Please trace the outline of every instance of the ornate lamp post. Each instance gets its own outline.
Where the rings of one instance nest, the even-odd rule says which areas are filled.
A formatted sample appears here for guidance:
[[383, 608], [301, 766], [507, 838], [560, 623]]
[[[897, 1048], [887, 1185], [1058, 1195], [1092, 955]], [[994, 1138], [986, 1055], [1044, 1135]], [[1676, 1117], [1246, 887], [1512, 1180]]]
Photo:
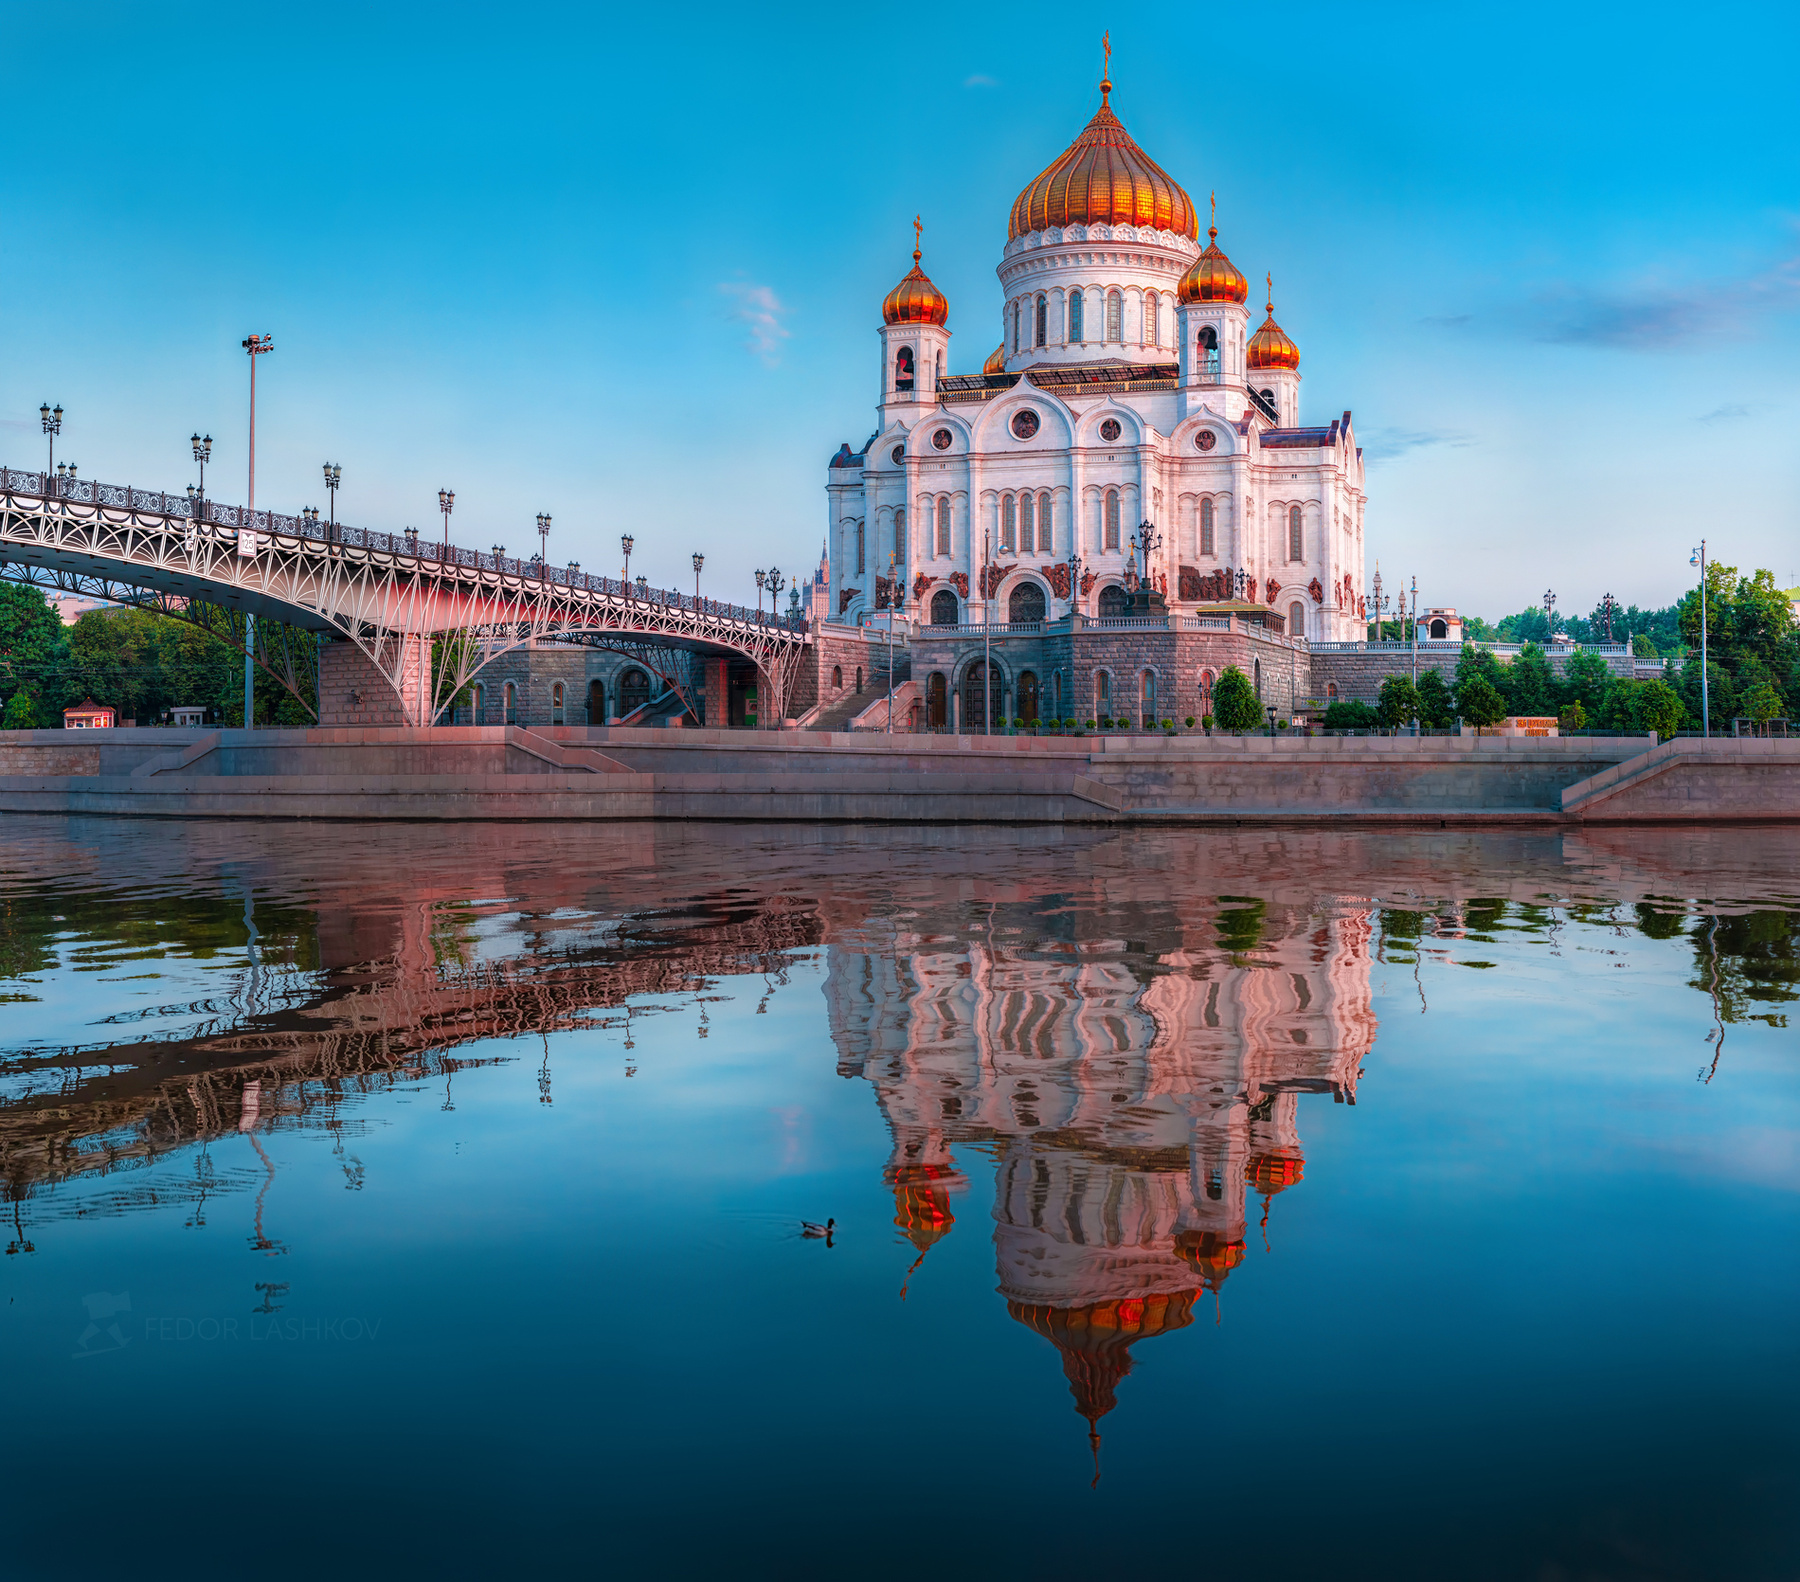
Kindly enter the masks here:
[[[248, 497], [247, 508], [253, 522], [254, 502], [256, 364], [258, 357], [273, 351], [272, 336], [252, 334], [241, 343], [249, 358], [250, 366]], [[253, 661], [255, 626], [254, 613], [246, 616], [246, 642], [244, 684], [244, 701], [245, 729], [254, 729]]]
[[1701, 617], [1701, 653], [1703, 737], [1710, 738], [1709, 691], [1707, 661], [1707, 591], [1706, 568], [1706, 542], [1703, 538], [1698, 547], [1691, 552], [1690, 565], [1698, 567], [1700, 571]]
[[1542, 605], [1546, 616], [1547, 638], [1554, 635], [1554, 609], [1557, 602], [1557, 597], [1553, 590], [1547, 589], [1543, 596]]
[[54, 468], [54, 442], [62, 427], [63, 410], [59, 404], [53, 409], [46, 403], [39, 407], [43, 433], [48, 437], [48, 456], [46, 474], [46, 487]]
[[454, 502], [454, 492], [447, 489], [440, 489], [438, 498], [443, 520], [443, 549], [448, 559], [449, 543], [448, 531], [450, 517]]
[[764, 570], [759, 568], [754, 573], [755, 581], [759, 591], [758, 618], [760, 622], [761, 616], [763, 591], [767, 574]]
[[628, 533], [621, 536], [621, 546], [624, 559], [624, 567], [622, 573], [622, 580], [628, 595], [630, 587], [629, 561], [634, 544], [634, 537]]
[[335, 541], [335, 496], [341, 480], [341, 465], [333, 463], [324, 463], [323, 468], [324, 483], [328, 490], [329, 502], [328, 539]]
[[539, 513], [536, 518], [537, 527], [540, 537], [540, 551], [539, 564], [540, 578], [547, 579], [547, 537], [553, 519], [546, 513]]
[[204, 492], [204, 469], [210, 458], [212, 443], [210, 434], [203, 437], [197, 432], [191, 436], [192, 455], [199, 467], [199, 482], [197, 490], [191, 492], [191, 498], [195, 501], [197, 509], [194, 520], [198, 521], [203, 512]]
[[692, 554], [692, 564], [695, 580], [695, 610], [697, 614], [700, 609], [700, 577], [704, 563], [704, 555], [698, 551]]
[[1614, 641], [1614, 632], [1613, 619], [1616, 608], [1616, 604], [1613, 596], [1608, 592], [1603, 596], [1602, 607], [1602, 619], [1606, 642], [1611, 645]]
[[1412, 657], [1412, 679], [1416, 689], [1418, 677], [1417, 591], [1417, 580], [1415, 575], [1411, 580], [1411, 635]]

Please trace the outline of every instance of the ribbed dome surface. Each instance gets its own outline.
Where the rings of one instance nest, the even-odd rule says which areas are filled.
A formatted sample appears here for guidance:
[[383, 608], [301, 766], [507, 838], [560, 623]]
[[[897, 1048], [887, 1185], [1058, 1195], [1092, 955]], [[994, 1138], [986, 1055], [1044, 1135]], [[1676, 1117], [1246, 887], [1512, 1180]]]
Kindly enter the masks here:
[[1006, 370], [1006, 354], [1003, 342], [988, 357], [983, 368], [984, 375], [991, 375], [1004, 374]]
[[882, 306], [884, 322], [889, 325], [919, 323], [942, 325], [947, 321], [948, 309], [947, 299], [922, 271], [920, 239], [923, 224], [915, 218], [915, 248], [913, 254], [914, 266], [885, 297]]
[[1182, 304], [1221, 302], [1243, 304], [1248, 298], [1248, 281], [1216, 244], [1217, 229], [1209, 228], [1209, 244], [1181, 278], [1177, 288], [1178, 299]]
[[1251, 370], [1297, 370], [1300, 362], [1298, 347], [1273, 319], [1272, 288], [1267, 306], [1267, 317], [1247, 345], [1247, 367]]
[[1098, 223], [1149, 226], [1197, 239], [1197, 219], [1190, 196], [1135, 143], [1109, 106], [1110, 82], [1102, 82], [1103, 105], [1067, 150], [1020, 193], [1011, 210], [1008, 240], [1030, 232], [1069, 225]]

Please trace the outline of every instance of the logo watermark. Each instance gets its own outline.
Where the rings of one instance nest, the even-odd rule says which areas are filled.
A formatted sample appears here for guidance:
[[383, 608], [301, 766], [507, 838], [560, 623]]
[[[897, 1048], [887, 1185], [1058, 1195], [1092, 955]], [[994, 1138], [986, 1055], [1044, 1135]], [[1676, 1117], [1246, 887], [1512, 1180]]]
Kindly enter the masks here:
[[361, 1344], [378, 1340], [384, 1320], [357, 1314], [313, 1317], [286, 1313], [271, 1298], [287, 1286], [257, 1286], [264, 1300], [246, 1315], [202, 1314], [133, 1314], [130, 1292], [93, 1292], [81, 1298], [89, 1319], [78, 1335], [72, 1357], [79, 1359], [120, 1351], [136, 1343], [149, 1345], [249, 1343], [284, 1346], [292, 1344]]

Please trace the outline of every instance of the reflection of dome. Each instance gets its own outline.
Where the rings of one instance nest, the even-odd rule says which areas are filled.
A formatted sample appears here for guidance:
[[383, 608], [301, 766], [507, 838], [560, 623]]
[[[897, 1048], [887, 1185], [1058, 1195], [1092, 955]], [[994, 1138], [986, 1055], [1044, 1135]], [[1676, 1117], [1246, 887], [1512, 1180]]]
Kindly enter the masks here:
[[1298, 1152], [1284, 1150], [1255, 1155], [1248, 1163], [1247, 1182], [1254, 1191], [1271, 1196], [1303, 1180], [1304, 1159]]
[[921, 1253], [948, 1234], [955, 1221], [948, 1202], [949, 1186], [964, 1184], [962, 1174], [951, 1164], [920, 1163], [895, 1167], [888, 1172], [888, 1177], [895, 1190], [896, 1213], [894, 1222]]
[[919, 323], [942, 325], [947, 321], [948, 309], [947, 299], [922, 271], [920, 264], [922, 254], [918, 242], [919, 225], [915, 220], [914, 266], [887, 295], [882, 304], [883, 321], [889, 325]]
[[1216, 244], [1217, 229], [1209, 228], [1209, 244], [1181, 278], [1177, 288], [1178, 299], [1182, 304], [1220, 302], [1245, 303], [1248, 295], [1248, 281]]
[[1139, 148], [1109, 107], [1110, 80], [1102, 80], [1103, 105], [1068, 149], [1017, 196], [1009, 220], [1008, 239], [1047, 228], [1081, 224], [1118, 224], [1153, 227], [1197, 239], [1197, 219], [1189, 195]]
[[1247, 351], [1247, 367], [1252, 370], [1282, 369], [1297, 370], [1301, 358], [1297, 346], [1273, 318], [1272, 299], [1267, 306], [1268, 317], [1249, 341]]
[[1004, 342], [989, 355], [984, 365], [983, 371], [984, 375], [1004, 374], [1006, 370], [1006, 356]]
[[1244, 1260], [1246, 1246], [1242, 1240], [1226, 1241], [1214, 1231], [1188, 1230], [1175, 1237], [1174, 1251], [1197, 1272], [1208, 1289], [1217, 1291], [1232, 1270]]
[[1189, 1325], [1195, 1291], [1059, 1307], [1008, 1300], [1008, 1312], [1012, 1317], [1052, 1342], [1062, 1354], [1064, 1370], [1079, 1413], [1093, 1424], [1116, 1406], [1115, 1386], [1131, 1371], [1129, 1348], [1135, 1342]]

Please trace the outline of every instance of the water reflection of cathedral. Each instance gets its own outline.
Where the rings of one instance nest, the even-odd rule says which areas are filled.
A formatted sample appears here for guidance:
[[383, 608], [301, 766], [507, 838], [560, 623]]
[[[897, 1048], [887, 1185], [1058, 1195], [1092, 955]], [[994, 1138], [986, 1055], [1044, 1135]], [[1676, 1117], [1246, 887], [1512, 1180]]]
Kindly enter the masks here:
[[[1138, 1341], [1190, 1324], [1195, 1304], [1219, 1289], [1244, 1256], [1249, 1197], [1268, 1200], [1302, 1179], [1304, 1162], [1296, 1111], [1302, 1093], [1350, 1103], [1376, 1028], [1369, 983], [1370, 911], [1332, 904], [1308, 912], [1226, 900], [1207, 913], [1146, 905], [1108, 913], [1042, 899], [1025, 905], [915, 913], [881, 933], [875, 919], [861, 919], [860, 948], [832, 947], [827, 989], [841, 1073], [870, 1080], [894, 1138], [887, 1170], [900, 1228], [922, 1255], [954, 1228], [953, 1194], [969, 1186], [951, 1148], [978, 1143], [995, 1158], [994, 1243], [1000, 1290], [1013, 1317], [1057, 1345], [1079, 1411], [1095, 1436]], [[1084, 918], [1119, 935], [1085, 934]]]

